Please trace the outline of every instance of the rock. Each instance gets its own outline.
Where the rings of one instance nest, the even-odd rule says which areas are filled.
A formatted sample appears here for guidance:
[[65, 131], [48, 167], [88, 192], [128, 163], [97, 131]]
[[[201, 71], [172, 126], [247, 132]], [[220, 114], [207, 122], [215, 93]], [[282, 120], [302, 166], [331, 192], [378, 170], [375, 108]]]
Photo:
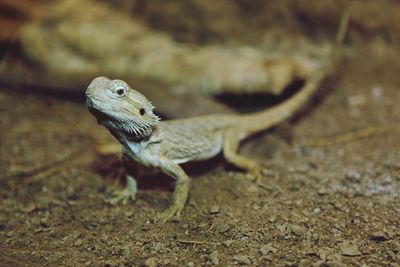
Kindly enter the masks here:
[[213, 251], [212, 253], [208, 255], [208, 259], [210, 260], [213, 265], [217, 265], [219, 264], [218, 253], [217, 251]]
[[361, 179], [361, 174], [359, 172], [355, 171], [350, 171], [345, 174], [345, 178], [351, 182], [355, 183], [359, 183]]
[[216, 205], [213, 205], [210, 209], [210, 214], [218, 214], [220, 211], [220, 207]]
[[326, 260], [331, 261], [340, 261], [342, 259], [341, 255], [334, 253], [332, 253], [328, 255], [326, 259]]
[[75, 246], [81, 246], [83, 244], [83, 240], [81, 239], [77, 239], [74, 243]]
[[127, 246], [122, 247], [122, 253], [124, 257], [124, 258], [128, 259], [132, 254], [132, 251], [130, 246], [129, 245], [125, 245]]
[[317, 192], [318, 194], [322, 196], [323, 195], [327, 195], [329, 191], [325, 188], [320, 188]]
[[9, 231], [6, 233], [6, 237], [9, 238], [13, 237], [15, 234], [15, 232], [13, 231]]
[[263, 253], [276, 253], [277, 251], [278, 250], [271, 245], [272, 244], [268, 244], [266, 245], [261, 248], [260, 247], [260, 251], [261, 255]]
[[349, 106], [351, 107], [362, 106], [366, 104], [367, 100], [366, 96], [361, 94], [356, 95], [350, 96], [349, 96], [347, 100]]
[[273, 251], [273, 247], [272, 249], [271, 245], [267, 244], [269, 245], [266, 245], [260, 248], [259, 251], [261, 255], [266, 256], [269, 252]]
[[287, 225], [285, 224], [280, 224], [276, 226], [276, 230], [277, 228], [280, 232], [284, 233], [287, 233]]
[[234, 240], [227, 240], [221, 243], [223, 244], [223, 245], [227, 247], [230, 247], [232, 245], [233, 241]]
[[339, 261], [335, 260], [331, 261], [328, 261], [321, 266], [336, 267], [347, 267], [348, 265]]
[[319, 256], [321, 260], [325, 261], [327, 258], [327, 257], [331, 252], [330, 250], [322, 248], [323, 249], [319, 249], [318, 253], [318, 257]]
[[297, 236], [301, 236], [307, 233], [308, 229], [302, 226], [294, 225], [290, 225], [290, 228], [291, 232]]
[[342, 255], [347, 256], [357, 256], [361, 255], [361, 253], [358, 247], [358, 245], [354, 244], [350, 244], [349, 242], [345, 242], [340, 244], [339, 245]]
[[268, 220], [268, 222], [273, 223], [275, 222], [277, 218], [276, 215], [271, 215]]
[[35, 226], [39, 226], [41, 222], [41, 219], [37, 217], [32, 217], [30, 220], [31, 224]]
[[302, 259], [301, 261], [300, 259], [300, 263], [299, 261], [297, 266], [300, 267], [305, 267], [312, 266], [312, 262], [311, 261], [306, 259]]
[[189, 262], [188, 264], [187, 262], [187, 267], [194, 267], [194, 265], [195, 267], [194, 262]]
[[157, 259], [155, 257], [151, 257], [151, 258], [146, 259], [144, 263], [144, 266], [149, 267], [157, 267]]
[[289, 167], [289, 171], [292, 172], [297, 173], [304, 174], [308, 173], [311, 167], [309, 163], [303, 162], [301, 163], [297, 163], [296, 165]]
[[218, 233], [224, 233], [228, 231], [229, 231], [230, 227], [228, 224], [222, 223], [224, 224], [220, 224], [215, 227], [217, 228], [215, 228]]
[[29, 213], [35, 211], [37, 208], [36, 204], [32, 203], [30, 203], [28, 204], [20, 207], [20, 210], [25, 213]]
[[383, 90], [382, 86], [378, 85], [376, 85], [371, 88], [371, 93], [372, 97], [377, 98], [375, 99], [379, 99], [382, 98], [384, 94], [384, 90]]
[[382, 231], [379, 231], [375, 232], [370, 235], [370, 239], [374, 241], [384, 241], [388, 240], [388, 238], [386, 234]]
[[241, 265], [250, 265], [251, 263], [250, 259], [246, 256], [242, 255], [236, 255], [238, 256], [234, 256], [233, 259], [239, 263]]
[[50, 226], [48, 221], [48, 217], [45, 217], [40, 220], [40, 224], [42, 227], [46, 227], [46, 228]]

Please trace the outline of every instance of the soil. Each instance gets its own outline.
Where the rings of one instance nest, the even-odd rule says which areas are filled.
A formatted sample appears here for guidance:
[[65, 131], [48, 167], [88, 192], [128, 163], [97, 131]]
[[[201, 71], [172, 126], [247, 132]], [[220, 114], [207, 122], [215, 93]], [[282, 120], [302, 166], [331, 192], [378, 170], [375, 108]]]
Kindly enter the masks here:
[[[105, 200], [111, 196], [124, 172], [119, 155], [102, 156], [95, 150], [96, 141], [113, 142], [112, 136], [95, 121], [82, 102], [71, 99], [17, 92], [8, 85], [0, 85], [0, 266], [232, 266], [237, 265], [260, 266], [400, 266], [400, 91], [398, 87], [400, 83], [400, 50], [397, 45], [378, 38], [363, 43], [364, 39], [347, 49], [346, 56], [333, 77], [326, 80], [319, 95], [301, 114], [284, 125], [256, 136], [243, 145], [241, 152], [262, 162], [268, 168], [260, 182], [255, 183], [243, 172], [228, 165], [221, 155], [207, 162], [183, 166], [192, 177], [190, 197], [181, 218], [164, 224], [155, 222], [154, 218], [170, 204], [174, 181], [155, 172], [139, 177], [139, 191], [136, 200], [124, 205], [109, 205]], [[398, 32], [393, 28], [388, 35], [395, 41]], [[173, 106], [180, 107], [172, 98], [165, 100]], [[134, 173], [137, 166], [131, 166]]]
[[[110, 135], [94, 120], [82, 103], [4, 91], [0, 91], [1, 133], [1, 170], [3, 178], [0, 190], [0, 266], [139, 266], [262, 265], [291, 266], [349, 266], [399, 266], [400, 260], [400, 154], [399, 143], [400, 93], [398, 89], [400, 65], [396, 60], [400, 55], [397, 49], [379, 49], [379, 43], [357, 48], [343, 63], [337, 76], [325, 83], [324, 88], [333, 89], [318, 98], [303, 115], [290, 122], [284, 131], [269, 132], [252, 139], [244, 145], [242, 152], [262, 161], [269, 169], [259, 186], [246, 178], [246, 174], [225, 164], [221, 156], [208, 165], [196, 165], [191, 186], [190, 197], [181, 219], [165, 224], [155, 223], [153, 218], [169, 204], [173, 180], [157, 175], [139, 179], [140, 191], [136, 200], [126, 205], [111, 206], [103, 200], [110, 195], [122, 170], [117, 156], [100, 157], [93, 151], [93, 136], [111, 139]], [[340, 137], [342, 133], [353, 133], [353, 138], [347, 142], [341, 142]], [[364, 139], [357, 130], [366, 131], [372, 127], [376, 127]], [[326, 147], [312, 141], [318, 137], [325, 137]], [[34, 170], [38, 173], [21, 173], [27, 170]], [[3, 177], [13, 173], [20, 173], [13, 177]], [[308, 140], [306, 145], [295, 140]], [[292, 142], [287, 141], [288, 129]], [[38, 167], [51, 164], [42, 170]]]

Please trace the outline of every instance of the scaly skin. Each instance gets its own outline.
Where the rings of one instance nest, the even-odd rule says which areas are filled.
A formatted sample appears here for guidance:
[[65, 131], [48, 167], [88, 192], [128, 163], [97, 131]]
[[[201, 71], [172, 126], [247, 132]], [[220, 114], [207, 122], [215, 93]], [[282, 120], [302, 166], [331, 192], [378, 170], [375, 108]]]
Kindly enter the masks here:
[[[86, 92], [88, 108], [97, 118], [100, 123], [106, 126], [122, 145], [125, 156], [145, 166], [158, 168], [166, 174], [176, 179], [176, 183], [172, 205], [159, 216], [162, 221], [167, 221], [175, 215], [179, 217], [187, 199], [190, 178], [179, 165], [188, 161], [203, 160], [213, 157], [222, 151], [227, 161], [239, 167], [250, 171], [256, 178], [260, 177], [261, 166], [255, 161], [240, 155], [237, 152], [240, 141], [257, 132], [271, 127], [281, 122], [289, 117], [303, 105], [317, 88], [325, 73], [321, 71], [308, 81], [303, 89], [288, 101], [269, 110], [248, 115], [229, 115], [217, 114], [184, 119], [161, 121], [153, 112], [153, 106], [144, 96], [120, 80], [113, 80], [103, 77], [99, 77], [93, 80]], [[125, 201], [130, 197], [134, 198], [136, 191], [135, 187], [126, 189], [110, 202]], [[134, 184], [132, 177], [128, 177], [128, 184]]]
[[[129, 158], [145, 166], [157, 168], [177, 180], [173, 196], [173, 204], [158, 217], [164, 222], [175, 216], [180, 216], [188, 196], [190, 178], [178, 164], [190, 161], [210, 159], [222, 151], [227, 161], [250, 172], [256, 178], [260, 177], [261, 166], [258, 162], [238, 154], [237, 151], [240, 141], [258, 132], [274, 126], [289, 118], [305, 104], [317, 89], [336, 59], [336, 47], [326, 61], [322, 68], [306, 81], [305, 85], [298, 93], [288, 100], [277, 106], [267, 110], [255, 113], [242, 115], [230, 115], [216, 114], [184, 119], [161, 121], [153, 112], [154, 107], [149, 100], [139, 92], [133, 89], [126, 83], [120, 80], [111, 80], [105, 77], [95, 78], [86, 90], [88, 108], [98, 120], [102, 124], [117, 138], [122, 145], [124, 154]], [[129, 197], [134, 198], [136, 191], [136, 183], [133, 177], [127, 176], [127, 183], [128, 187], [111, 202], [126, 201]], [[341, 29], [338, 34], [338, 42], [340, 46], [344, 36], [348, 21], [348, 13], [342, 17]]]

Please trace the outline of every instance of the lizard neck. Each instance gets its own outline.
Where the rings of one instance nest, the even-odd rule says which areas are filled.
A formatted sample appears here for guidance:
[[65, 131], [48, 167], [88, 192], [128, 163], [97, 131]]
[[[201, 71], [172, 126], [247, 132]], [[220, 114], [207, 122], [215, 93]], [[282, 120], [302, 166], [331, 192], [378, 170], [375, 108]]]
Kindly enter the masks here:
[[109, 129], [112, 135], [121, 143], [125, 143], [129, 142], [134, 143], [140, 143], [144, 141], [148, 141], [151, 137], [153, 134], [154, 129], [155, 131], [155, 126], [153, 126], [151, 127], [143, 133], [140, 134], [123, 131], [116, 131]]
[[103, 122], [99, 122], [104, 125], [110, 132], [119, 142], [123, 144], [124, 143], [131, 142], [138, 143], [149, 140], [153, 134], [157, 127], [154, 125], [143, 127], [139, 129], [132, 130], [132, 128], [130, 127], [126, 127], [124, 123], [118, 123], [110, 121], [101, 121]]

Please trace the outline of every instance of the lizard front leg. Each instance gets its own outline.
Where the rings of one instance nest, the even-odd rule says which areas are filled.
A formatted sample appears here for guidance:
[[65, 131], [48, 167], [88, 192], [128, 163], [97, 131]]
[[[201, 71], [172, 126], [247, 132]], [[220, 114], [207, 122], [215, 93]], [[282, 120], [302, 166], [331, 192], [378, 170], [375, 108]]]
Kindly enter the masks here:
[[226, 160], [231, 163], [237, 166], [250, 172], [250, 173], [256, 181], [260, 180], [262, 176], [262, 167], [260, 163], [255, 160], [249, 158], [238, 154], [239, 140], [237, 132], [233, 129], [230, 129], [225, 133], [224, 138], [223, 153]]
[[124, 189], [116, 191], [113, 197], [106, 199], [106, 202], [111, 204], [114, 205], [119, 204], [117, 203], [127, 204], [129, 199], [134, 200], [137, 192], [137, 183], [134, 177], [130, 176], [131, 175], [126, 174], [125, 179], [126, 177], [126, 185]]
[[[129, 162], [131, 161], [128, 156], [124, 155], [123, 154], [122, 161], [125, 171], [125, 177], [126, 183], [124, 189], [118, 189], [114, 192], [112, 197], [106, 199], [106, 202], [111, 204], [114, 205], [119, 204], [117, 203], [127, 204], [129, 200], [135, 200], [135, 197], [138, 190], [137, 187], [137, 183], [135, 178], [129, 174], [133, 172], [129, 167]], [[135, 170], [135, 175], [137, 175], [137, 170]]]
[[172, 161], [168, 160], [164, 160], [161, 165], [160, 168], [164, 173], [172, 177], [176, 180], [175, 188], [173, 194], [173, 203], [163, 212], [159, 215], [159, 219], [164, 222], [168, 221], [175, 216], [179, 218], [186, 202], [188, 195], [189, 187], [189, 183], [190, 179], [181, 167], [177, 164]]

